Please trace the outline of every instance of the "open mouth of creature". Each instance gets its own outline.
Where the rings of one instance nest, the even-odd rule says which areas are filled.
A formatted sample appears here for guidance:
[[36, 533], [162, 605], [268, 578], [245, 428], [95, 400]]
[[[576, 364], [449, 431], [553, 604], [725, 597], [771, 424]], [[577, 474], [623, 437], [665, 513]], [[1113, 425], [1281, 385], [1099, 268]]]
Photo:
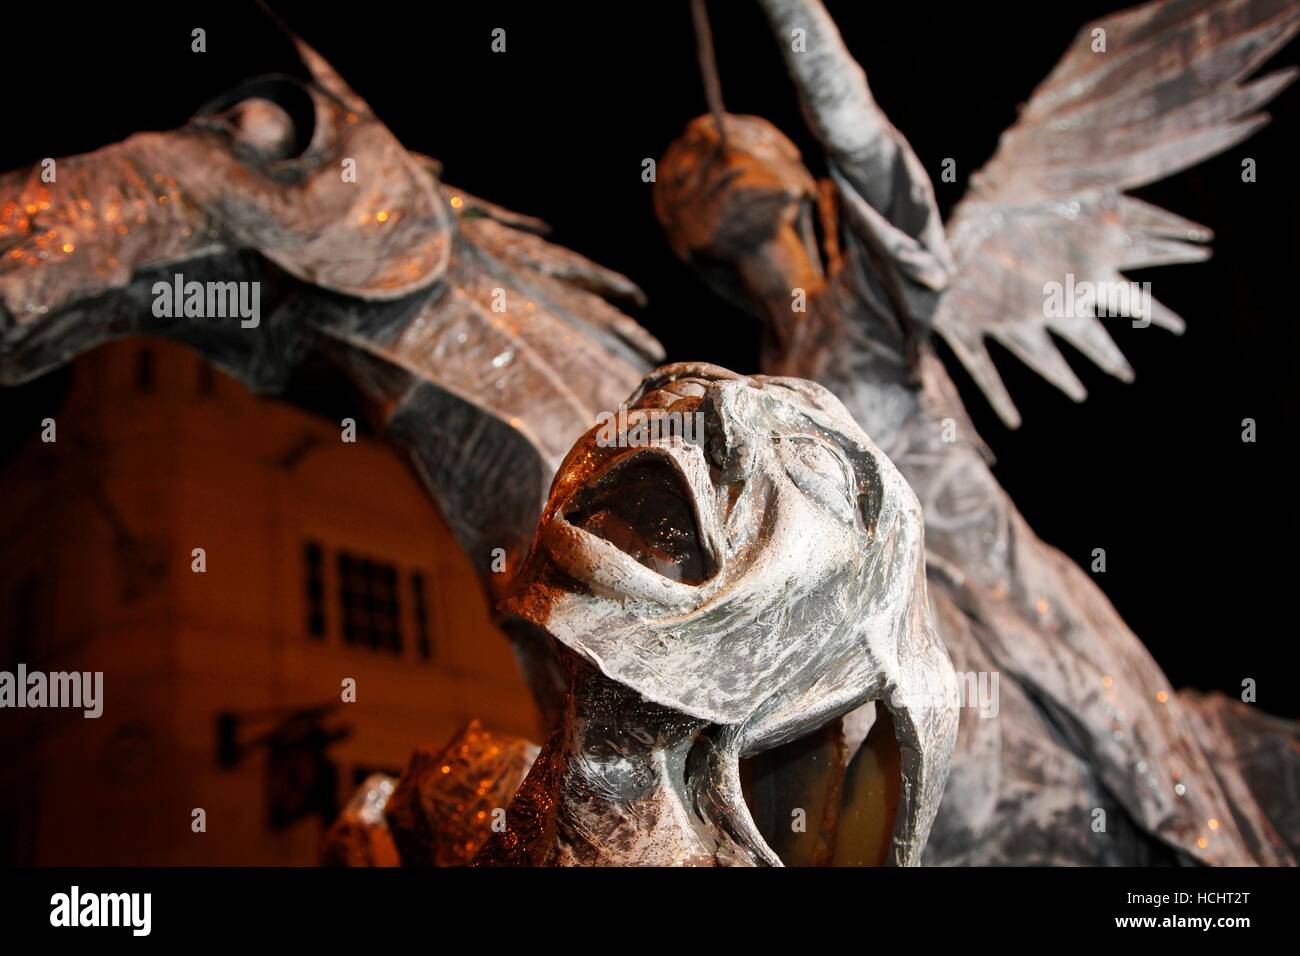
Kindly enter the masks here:
[[625, 456], [576, 496], [565, 511], [564, 518], [570, 524], [609, 542], [644, 566], [669, 579], [690, 585], [700, 585], [712, 577], [718, 569], [704, 546], [691, 490], [684, 476], [667, 456], [649, 450]]
[[[877, 703], [787, 744], [740, 761], [741, 793], [758, 830], [773, 852], [788, 865], [882, 865], [888, 857], [905, 779], [891, 714]], [[627, 454], [595, 473], [562, 510], [564, 521], [602, 539], [661, 576], [688, 585], [703, 585], [720, 571], [702, 535], [694, 490], [670, 452], [650, 446]]]

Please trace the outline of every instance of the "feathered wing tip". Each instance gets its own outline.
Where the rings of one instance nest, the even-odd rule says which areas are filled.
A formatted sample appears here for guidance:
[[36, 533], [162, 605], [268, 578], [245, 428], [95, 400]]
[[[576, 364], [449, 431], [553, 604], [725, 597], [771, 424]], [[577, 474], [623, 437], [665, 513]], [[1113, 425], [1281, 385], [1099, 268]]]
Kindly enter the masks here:
[[1135, 373], [1099, 318], [1096, 298], [1098, 289], [1120, 290], [1124, 295], [1112, 294], [1106, 312], [1119, 312], [1125, 319], [1182, 334], [1184, 319], [1122, 276], [1122, 270], [1202, 261], [1211, 255], [1205, 243], [1213, 236], [1208, 228], [1128, 196], [1112, 195], [1104, 199], [1020, 211], [1020, 222], [972, 241], [965, 238], [969, 221], [953, 229], [954, 245], [961, 267], [941, 302], [935, 325], [1008, 427], [1017, 428], [1022, 420], [986, 346], [990, 337], [1076, 402], [1086, 399], [1086, 389], [1065, 360], [1053, 336], [1069, 344], [1106, 373], [1128, 383]]
[[521, 215], [448, 186], [444, 191], [462, 216], [462, 228], [473, 233], [477, 241], [541, 273], [564, 281], [609, 300], [645, 306], [646, 298], [642, 290], [625, 275], [596, 263], [581, 254], [546, 240], [534, 223], [546, 228], [541, 220]]
[[[1134, 373], [1089, 304], [1048, 303], [1049, 289], [1057, 287], [1128, 290], [1124, 270], [1204, 260], [1211, 230], [1123, 193], [1183, 170], [1242, 142], [1270, 120], [1258, 110], [1293, 82], [1300, 72], [1292, 67], [1243, 82], [1300, 31], [1300, 5], [1290, 0], [1160, 0], [1087, 25], [1000, 141], [995, 157], [976, 176], [947, 226], [958, 270], [940, 305], [934, 323], [1005, 422], [1015, 428], [1021, 419], [983, 340], [992, 338], [1073, 399], [1082, 400], [1086, 393], [1049, 333], [1060, 337], [1109, 374], [1130, 381]], [[1181, 333], [1183, 319], [1143, 291], [1137, 304], [1103, 310]]]
[[534, 294], [561, 309], [576, 328], [605, 342], [606, 346], [636, 366], [661, 364], [665, 355], [660, 342], [616, 306], [615, 302], [644, 306], [647, 300], [641, 289], [625, 275], [594, 262], [583, 255], [542, 238], [549, 228], [542, 220], [519, 214], [453, 187], [439, 185], [449, 206], [458, 214], [461, 236], [533, 289]]

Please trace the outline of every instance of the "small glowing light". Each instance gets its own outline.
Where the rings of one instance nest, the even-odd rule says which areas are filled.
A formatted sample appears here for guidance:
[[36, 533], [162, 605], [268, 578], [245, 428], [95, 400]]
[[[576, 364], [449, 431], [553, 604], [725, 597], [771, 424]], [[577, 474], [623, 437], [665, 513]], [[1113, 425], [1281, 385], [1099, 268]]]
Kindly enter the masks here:
[[441, 773], [445, 774], [449, 774], [451, 771], [451, 767], [448, 765], [444, 765], [439, 769], [441, 769]]
[[1208, 820], [1208, 825], [1209, 829], [1213, 831], [1219, 829], [1219, 823], [1216, 819], [1212, 818]]
[[1162, 704], [1167, 703], [1168, 695], [1165, 691], [1161, 691], [1156, 693], [1156, 701]]
[[1040, 598], [1036, 603], [1035, 607], [1039, 614], [1046, 614], [1049, 608], [1048, 602], [1044, 599]]
[[75, 249], [75, 245], [71, 243], [65, 243], [62, 247], [62, 251], [65, 253], [72, 253]]
[[464, 203], [463, 199], [459, 196], [453, 196], [450, 200], [450, 205], [454, 208], [458, 209], [462, 207]]
[[1105, 675], [1102, 680], [1103, 686], [1109, 688], [1113, 686], [1114, 682], [1112, 677], [1108, 675]]
[[381, 210], [375, 216], [376, 220], [382, 223], [387, 221], [389, 217], [389, 212], [386, 210]]
[[1197, 844], [1199, 848], [1204, 849], [1208, 846], [1208, 840], [1203, 836], [1199, 836], [1197, 840]]

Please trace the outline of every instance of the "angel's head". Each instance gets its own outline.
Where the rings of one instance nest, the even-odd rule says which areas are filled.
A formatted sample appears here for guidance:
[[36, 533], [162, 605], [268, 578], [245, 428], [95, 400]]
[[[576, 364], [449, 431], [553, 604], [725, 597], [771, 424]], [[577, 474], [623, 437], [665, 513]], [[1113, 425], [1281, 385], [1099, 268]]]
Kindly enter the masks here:
[[695, 268], [717, 293], [747, 310], [767, 298], [787, 301], [792, 288], [816, 291], [824, 281], [816, 231], [818, 190], [795, 145], [770, 123], [760, 117], [729, 115], [723, 117], [724, 136], [712, 114], [695, 118], [669, 147], [657, 168], [654, 198], [656, 215], [675, 254]]

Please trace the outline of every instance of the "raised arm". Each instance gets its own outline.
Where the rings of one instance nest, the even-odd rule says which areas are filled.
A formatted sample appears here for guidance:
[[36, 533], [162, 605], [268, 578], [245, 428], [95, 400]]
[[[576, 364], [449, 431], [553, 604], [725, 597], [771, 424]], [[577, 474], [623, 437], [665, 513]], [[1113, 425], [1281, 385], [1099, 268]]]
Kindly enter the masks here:
[[[952, 265], [930, 179], [903, 135], [893, 126], [872, 97], [864, 71], [847, 50], [833, 20], [819, 0], [757, 0], [768, 19], [798, 93], [806, 122], [827, 153], [828, 165], [844, 199], [849, 227], [879, 252], [894, 262], [902, 275], [929, 291], [944, 289]], [[928, 318], [912, 305], [913, 318]]]

